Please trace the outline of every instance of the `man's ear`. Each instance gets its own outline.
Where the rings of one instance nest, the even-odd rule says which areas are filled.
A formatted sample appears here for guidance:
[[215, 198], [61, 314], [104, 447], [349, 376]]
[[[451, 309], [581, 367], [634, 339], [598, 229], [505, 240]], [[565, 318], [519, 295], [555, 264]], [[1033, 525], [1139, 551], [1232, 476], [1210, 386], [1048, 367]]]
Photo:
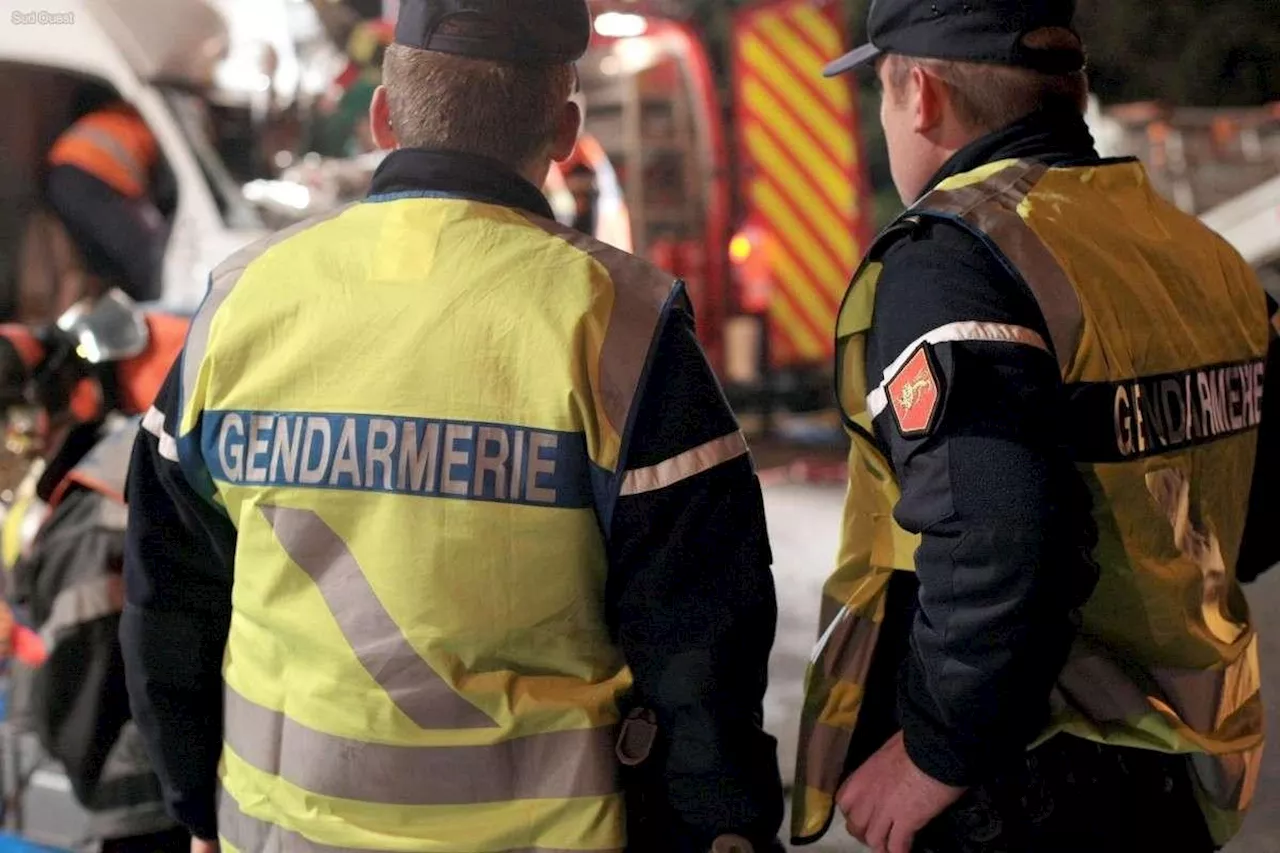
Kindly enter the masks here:
[[550, 154], [553, 160], [557, 162], [562, 162], [568, 159], [576, 148], [582, 125], [582, 113], [578, 103], [568, 100], [561, 112]]
[[385, 150], [394, 150], [400, 146], [397, 135], [392, 125], [387, 90], [385, 86], [378, 86], [374, 93], [370, 107], [370, 131], [374, 142], [378, 148]]
[[920, 134], [928, 134], [936, 130], [943, 121], [949, 99], [949, 94], [946, 84], [917, 65], [911, 69], [911, 81], [910, 90], [914, 103], [914, 131]]

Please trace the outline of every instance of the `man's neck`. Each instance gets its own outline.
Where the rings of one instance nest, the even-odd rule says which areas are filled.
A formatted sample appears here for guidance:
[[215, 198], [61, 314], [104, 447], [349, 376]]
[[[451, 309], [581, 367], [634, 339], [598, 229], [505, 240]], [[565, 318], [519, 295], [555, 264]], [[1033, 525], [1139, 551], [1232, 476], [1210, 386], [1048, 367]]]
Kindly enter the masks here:
[[1070, 162], [1086, 162], [1099, 160], [1095, 144], [1082, 114], [1064, 107], [1041, 109], [997, 131], [977, 136], [953, 153], [938, 170], [921, 193], [922, 197], [946, 179], [998, 160], [1018, 158], [1034, 160], [1054, 165]]

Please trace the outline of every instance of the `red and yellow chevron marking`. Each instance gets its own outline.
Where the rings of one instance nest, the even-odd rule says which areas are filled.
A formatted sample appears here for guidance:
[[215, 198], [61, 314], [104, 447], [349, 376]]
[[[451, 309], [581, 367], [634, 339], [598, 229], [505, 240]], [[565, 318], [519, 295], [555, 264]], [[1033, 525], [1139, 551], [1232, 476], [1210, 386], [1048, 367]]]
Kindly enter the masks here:
[[734, 25], [734, 66], [739, 154], [743, 159], [748, 220], [759, 224], [769, 236], [766, 251], [775, 284], [770, 310], [771, 336], [775, 365], [820, 361], [832, 357], [836, 311], [852, 273], [869, 240], [870, 214], [864, 214], [865, 183], [852, 86], [847, 78], [824, 79], [822, 68], [846, 49], [840, 21], [841, 3], [810, 0], [774, 0], [737, 14]]

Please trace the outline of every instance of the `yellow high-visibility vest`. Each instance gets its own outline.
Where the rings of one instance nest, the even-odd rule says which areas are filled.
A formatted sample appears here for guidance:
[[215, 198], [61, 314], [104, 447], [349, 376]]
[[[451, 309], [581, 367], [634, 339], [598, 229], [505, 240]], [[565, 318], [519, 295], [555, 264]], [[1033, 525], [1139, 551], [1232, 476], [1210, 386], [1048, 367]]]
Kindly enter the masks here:
[[652, 345], [665, 313], [684, 301], [682, 286], [646, 263], [514, 208], [425, 194], [370, 199], [251, 247], [215, 270], [209, 296], [195, 320], [182, 362], [183, 412], [176, 442], [160, 445], [227, 514], [238, 531], [232, 615], [225, 657], [225, 728], [218, 830], [227, 850], [343, 850], [464, 851], [550, 850], [621, 851], [626, 841], [615, 751], [620, 699], [632, 679], [605, 623], [606, 527], [623, 478], [627, 437]]
[[1255, 457], [1269, 330], [1264, 292], [1246, 263], [1224, 241], [1156, 195], [1138, 162], [1065, 168], [1008, 159], [947, 180], [906, 213], [874, 246], [844, 300], [837, 327], [837, 386], [852, 438], [849, 488], [838, 568], [824, 589], [821, 637], [807, 677], [792, 831], [799, 842], [826, 832], [859, 710], [893, 571], [913, 571], [917, 541], [893, 522], [900, 487], [873, 437], [872, 424], [893, 388], [867, 388], [865, 348], [884, 251], [917, 220], [944, 219], [968, 228], [1023, 278], [1042, 310], [1051, 340], [1029, 331], [958, 323], [926, 341], [984, 340], [1038, 347], [1057, 356], [1066, 388], [1075, 462], [1093, 497], [1100, 538], [1094, 554], [1102, 576], [1084, 611], [1079, 638], [1050, 698], [1052, 720], [1035, 745], [1061, 732], [1104, 743], [1183, 754], [1211, 832], [1220, 844], [1236, 833], [1254, 793], [1264, 744], [1256, 635], [1234, 569], [1244, 527]]

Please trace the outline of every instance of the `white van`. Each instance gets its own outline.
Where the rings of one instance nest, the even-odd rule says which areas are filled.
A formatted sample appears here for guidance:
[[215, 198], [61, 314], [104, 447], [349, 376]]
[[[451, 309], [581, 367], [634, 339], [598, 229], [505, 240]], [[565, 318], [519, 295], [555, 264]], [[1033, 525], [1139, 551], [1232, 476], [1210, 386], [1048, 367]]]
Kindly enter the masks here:
[[1218, 207], [1203, 214], [1202, 221], [1223, 236], [1258, 270], [1264, 284], [1273, 297], [1280, 299], [1280, 176], [1269, 181]]
[[33, 5], [32, 12], [12, 3], [0, 21], [0, 175], [0, 292], [12, 292], [22, 235], [33, 211], [39, 207], [45, 156], [55, 138], [92, 104], [115, 95], [133, 104], [153, 131], [172, 180], [168, 203], [161, 205], [171, 224], [164, 262], [160, 305], [179, 313], [195, 311], [204, 295], [211, 268], [240, 247], [266, 233], [262, 221], [224, 167], [208, 134], [203, 93], [213, 84], [215, 68], [229, 47], [224, 19], [202, 0], [54, 0]]

